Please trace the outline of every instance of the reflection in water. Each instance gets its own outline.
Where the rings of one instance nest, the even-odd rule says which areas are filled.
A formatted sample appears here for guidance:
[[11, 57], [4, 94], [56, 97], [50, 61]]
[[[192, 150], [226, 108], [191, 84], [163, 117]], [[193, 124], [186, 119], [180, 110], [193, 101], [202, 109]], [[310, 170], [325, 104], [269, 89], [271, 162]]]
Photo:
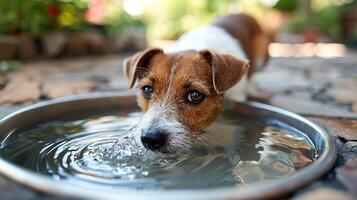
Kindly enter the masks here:
[[75, 182], [107, 186], [114, 189], [120, 187], [139, 189], [179, 189], [186, 188], [193, 189], [232, 186], [267, 181], [288, 176], [313, 161], [316, 153], [310, 142], [299, 133], [294, 131], [287, 126], [283, 127], [265, 122], [246, 118], [239, 118], [233, 113], [224, 113], [218, 121], [207, 129], [205, 134], [196, 137], [196, 143], [189, 151], [174, 155], [166, 155], [149, 152], [136, 143], [130, 129], [140, 120], [141, 113], [131, 113], [124, 116], [107, 116], [67, 122], [53, 122], [39, 125], [27, 131], [14, 133], [0, 143], [0, 155], [16, 163], [34, 171], [49, 175], [55, 179], [65, 179]]

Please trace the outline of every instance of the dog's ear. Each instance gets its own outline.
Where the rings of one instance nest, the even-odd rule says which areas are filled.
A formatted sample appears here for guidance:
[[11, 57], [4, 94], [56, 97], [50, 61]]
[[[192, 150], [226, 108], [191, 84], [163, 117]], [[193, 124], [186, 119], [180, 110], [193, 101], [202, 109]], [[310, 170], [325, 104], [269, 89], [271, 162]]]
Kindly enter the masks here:
[[156, 54], [163, 53], [163, 50], [158, 48], [149, 48], [151, 49], [144, 50], [140, 52], [139, 52], [132, 56], [128, 58], [124, 59], [123, 68], [124, 74], [128, 80], [129, 82], [129, 88], [133, 87], [139, 74], [140, 74], [140, 71], [145, 71], [149, 65], [150, 61]]
[[212, 50], [203, 50], [199, 52], [210, 64], [212, 68], [212, 76], [213, 86], [215, 90], [218, 94], [223, 93], [230, 88], [240, 81], [240, 80], [247, 71], [249, 67], [249, 62], [246, 60], [242, 60], [230, 55], [226, 54], [221, 54], [216, 52]]

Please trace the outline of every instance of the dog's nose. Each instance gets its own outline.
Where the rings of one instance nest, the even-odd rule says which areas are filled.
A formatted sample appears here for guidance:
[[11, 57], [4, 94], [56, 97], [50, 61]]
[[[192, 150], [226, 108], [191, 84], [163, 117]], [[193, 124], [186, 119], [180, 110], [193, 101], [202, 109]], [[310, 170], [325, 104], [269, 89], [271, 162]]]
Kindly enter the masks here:
[[152, 130], [145, 132], [141, 137], [141, 141], [145, 148], [146, 148], [153, 151], [158, 150], [165, 145], [165, 144], [167, 140], [167, 134], [163, 133], [165, 132], [157, 131], [153, 131]]

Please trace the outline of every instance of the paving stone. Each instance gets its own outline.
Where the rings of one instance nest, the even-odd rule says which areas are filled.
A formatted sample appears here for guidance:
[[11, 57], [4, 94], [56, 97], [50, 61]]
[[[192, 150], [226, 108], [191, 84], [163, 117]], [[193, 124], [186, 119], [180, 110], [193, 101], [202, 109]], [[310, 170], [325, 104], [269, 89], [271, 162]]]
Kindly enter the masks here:
[[347, 142], [346, 142], [345, 146], [346, 144], [346, 147], [350, 148], [357, 147], [357, 141], [349, 141]]
[[339, 72], [332, 70], [325, 71], [314, 69], [310, 69], [309, 72], [310, 78], [314, 79], [315, 80], [337, 80], [340, 76]]
[[353, 102], [351, 106], [351, 111], [355, 113], [357, 113], [357, 101], [355, 102]]
[[3, 89], [8, 81], [8, 77], [4, 75], [1, 75], [0, 73], [0, 90]]
[[23, 78], [14, 78], [9, 81], [5, 87], [1, 90], [0, 91], [0, 104], [10, 103], [15, 104], [19, 104], [27, 102], [36, 102], [38, 99], [40, 95], [39, 84], [36, 80], [31, 80], [21, 77]]
[[32, 191], [19, 186], [18, 184], [11, 182], [10, 182], [6, 179], [5, 178], [0, 176], [0, 186], [1, 196], [0, 198], [3, 200], [10, 200], [14, 199], [19, 200], [24, 200], [37, 199], [37, 197], [36, 193]]
[[[269, 103], [301, 114], [310, 115], [321, 115], [331, 117], [342, 117], [357, 118], [357, 95], [356, 91], [357, 79], [357, 68], [354, 66], [357, 61], [355, 53], [343, 58], [326, 59], [316, 58], [272, 58], [265, 70], [255, 73], [252, 79], [252, 87], [259, 91], [262, 91], [271, 96]], [[252, 98], [258, 101], [259, 98]]]
[[251, 85], [250, 86], [248, 89], [248, 95], [249, 99], [256, 101], [267, 102], [271, 99], [272, 95], [267, 92], [263, 90], [258, 88]]
[[342, 109], [333, 105], [331, 105], [314, 101], [308, 98], [302, 98], [298, 96], [295, 96], [283, 94], [278, 94], [280, 95], [274, 95], [271, 99], [269, 103], [270, 103], [275, 106], [283, 108], [299, 114], [315, 116], [336, 117], [345, 117], [356, 118], [357, 114], [344, 109]]
[[328, 127], [328, 128], [332, 129], [333, 133], [345, 139], [346, 140], [357, 140], [357, 132], [354, 130], [357, 130], [357, 120], [349, 119], [333, 119], [317, 117], [309, 117], [309, 119], [310, 119]]
[[310, 192], [304, 193], [292, 199], [295, 200], [354, 200], [356, 199], [352, 196], [344, 192], [337, 190], [329, 188], [319, 188]]
[[334, 79], [334, 85], [335, 85], [341, 88], [341, 87], [346, 88], [351, 90], [355, 90], [357, 86], [357, 78], [355, 77], [345, 77], [341, 78], [337, 78], [335, 81]]
[[86, 80], [82, 81], [56, 81], [45, 83], [42, 90], [44, 95], [48, 98], [57, 98], [72, 95], [79, 93], [88, 92], [93, 88], [95, 87], [95, 82], [93, 81]]
[[327, 95], [328, 95], [334, 98], [335, 100], [336, 101], [340, 103], [350, 103], [357, 102], [357, 92], [351, 92], [354, 91], [348, 88], [335, 88], [327, 91]]
[[348, 160], [345, 165], [341, 166], [336, 169], [338, 181], [339, 179], [347, 189], [353, 194], [357, 196], [357, 154], [355, 157]]

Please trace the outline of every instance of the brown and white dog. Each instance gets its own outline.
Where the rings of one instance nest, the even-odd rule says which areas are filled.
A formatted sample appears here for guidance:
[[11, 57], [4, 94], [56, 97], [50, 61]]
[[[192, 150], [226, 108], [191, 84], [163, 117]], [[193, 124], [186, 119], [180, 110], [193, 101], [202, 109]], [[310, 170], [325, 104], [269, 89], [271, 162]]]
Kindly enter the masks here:
[[180, 37], [174, 47], [165, 51], [157, 48], [152, 48], [138, 53], [131, 57], [124, 60], [124, 73], [128, 79], [130, 88], [136, 86], [142, 90], [138, 97], [138, 103], [144, 114], [137, 127], [137, 137], [146, 149], [165, 153], [176, 153], [185, 149], [189, 149], [194, 139], [198, 135], [218, 117], [223, 107], [223, 98], [226, 93], [228, 97], [235, 100], [244, 101], [246, 97], [247, 82], [253, 71], [265, 64], [268, 58], [267, 50], [268, 42], [257, 22], [250, 16], [243, 14], [235, 14], [218, 18], [213, 24], [204, 26], [187, 33]]

